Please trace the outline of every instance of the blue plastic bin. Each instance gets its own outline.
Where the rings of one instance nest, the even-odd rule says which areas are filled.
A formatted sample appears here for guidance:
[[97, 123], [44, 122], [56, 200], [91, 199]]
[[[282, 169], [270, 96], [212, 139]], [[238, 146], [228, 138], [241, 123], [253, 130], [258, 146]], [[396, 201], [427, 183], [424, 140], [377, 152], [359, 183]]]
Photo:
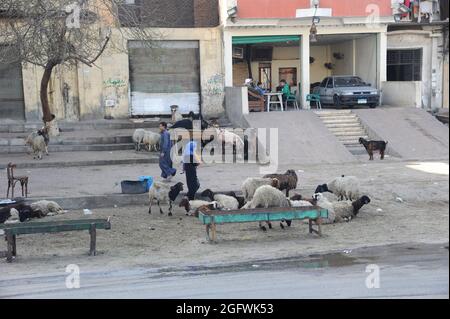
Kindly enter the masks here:
[[153, 183], [153, 177], [149, 176], [140, 176], [139, 179], [140, 181], [145, 182], [146, 182], [146, 191], [148, 192]]

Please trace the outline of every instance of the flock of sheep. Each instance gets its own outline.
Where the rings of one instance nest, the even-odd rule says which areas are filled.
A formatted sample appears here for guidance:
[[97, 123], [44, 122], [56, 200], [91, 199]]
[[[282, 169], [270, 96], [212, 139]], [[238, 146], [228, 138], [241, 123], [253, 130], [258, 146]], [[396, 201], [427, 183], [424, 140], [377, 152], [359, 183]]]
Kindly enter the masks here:
[[64, 212], [60, 205], [53, 201], [42, 200], [32, 203], [29, 205], [22, 203], [13, 204], [3, 208], [0, 208], [0, 224], [9, 224], [28, 221], [28, 220], [36, 218], [42, 218], [48, 216], [52, 216], [64, 213]]
[[[359, 180], [352, 176], [343, 176], [336, 178], [328, 184], [318, 185], [312, 198], [305, 198], [298, 193], [289, 198], [289, 191], [297, 189], [298, 178], [295, 170], [289, 170], [285, 173], [267, 175], [262, 178], [247, 178], [243, 183], [241, 188], [243, 196], [237, 196], [235, 192], [221, 193], [216, 193], [209, 189], [202, 192], [199, 199], [194, 200], [182, 199], [178, 206], [185, 209], [187, 215], [198, 216], [199, 211], [208, 210], [230, 210], [264, 208], [293, 207], [300, 207], [317, 206], [328, 210], [328, 218], [322, 222], [325, 224], [336, 223], [350, 220], [357, 216], [362, 207], [370, 203], [370, 197], [361, 194]], [[169, 216], [171, 216], [174, 202], [183, 189], [183, 182], [172, 186], [163, 182], [154, 182], [149, 192], [150, 203], [149, 214], [155, 199], [161, 214], [165, 214], [160, 205], [169, 205]], [[333, 202], [322, 194], [326, 192], [332, 193], [339, 199]], [[260, 223], [261, 230], [267, 230], [265, 224]], [[291, 221], [284, 221], [287, 226], [291, 226]], [[279, 227], [286, 228], [282, 221]], [[271, 224], [267, 223], [268, 228], [272, 228]]]

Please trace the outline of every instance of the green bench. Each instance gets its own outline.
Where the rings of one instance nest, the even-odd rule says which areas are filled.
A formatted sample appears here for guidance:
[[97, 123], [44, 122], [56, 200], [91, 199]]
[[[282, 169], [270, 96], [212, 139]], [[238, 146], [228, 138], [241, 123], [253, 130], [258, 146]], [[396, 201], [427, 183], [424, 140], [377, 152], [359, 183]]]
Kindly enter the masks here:
[[[317, 235], [322, 236], [321, 226], [323, 218], [328, 218], [328, 210], [315, 206], [312, 207], [300, 207], [296, 208], [292, 207], [282, 208], [263, 208], [243, 210], [217, 211], [207, 210], [200, 211], [198, 217], [201, 222], [206, 226], [206, 231], [207, 239], [212, 242], [216, 241], [216, 224], [236, 223], [259, 222], [268, 222], [288, 220], [309, 220], [309, 232], [319, 234]], [[313, 226], [314, 222], [317, 226], [317, 231]]]
[[0, 225], [0, 230], [4, 230], [5, 239], [7, 243], [7, 247], [6, 256], [7, 262], [12, 262], [13, 256], [15, 257], [17, 252], [16, 247], [16, 235], [45, 233], [54, 233], [72, 231], [81, 231], [88, 230], [90, 234], [90, 251], [89, 255], [94, 256], [96, 255], [96, 229], [103, 229], [107, 230], [111, 229], [110, 218], [106, 219], [90, 219], [72, 220], [48, 222], [28, 222], [13, 224], [6, 224]]

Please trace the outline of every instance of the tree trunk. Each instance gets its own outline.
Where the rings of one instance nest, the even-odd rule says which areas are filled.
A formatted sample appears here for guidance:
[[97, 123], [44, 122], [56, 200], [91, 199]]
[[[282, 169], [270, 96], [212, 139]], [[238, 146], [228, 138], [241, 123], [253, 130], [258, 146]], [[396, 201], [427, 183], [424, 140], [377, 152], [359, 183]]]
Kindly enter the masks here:
[[53, 119], [50, 109], [48, 99], [48, 85], [55, 65], [49, 62], [45, 68], [43, 76], [41, 80], [40, 93], [40, 98], [42, 106], [43, 117], [43, 121], [44, 123], [51, 122]]

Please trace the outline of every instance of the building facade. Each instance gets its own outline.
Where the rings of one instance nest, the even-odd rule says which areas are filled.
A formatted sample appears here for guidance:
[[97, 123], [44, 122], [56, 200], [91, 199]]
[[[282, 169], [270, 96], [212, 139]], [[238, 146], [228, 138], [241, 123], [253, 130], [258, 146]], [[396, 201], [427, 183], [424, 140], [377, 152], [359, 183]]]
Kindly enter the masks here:
[[[294, 89], [303, 108], [309, 108], [306, 96], [325, 78], [332, 75], [355, 75], [382, 91], [382, 101], [391, 105], [408, 105], [430, 109], [435, 108], [448, 107], [448, 77], [446, 81], [443, 70], [448, 69], [448, 45], [445, 31], [440, 30], [446, 24], [436, 10], [445, 11], [439, 1], [367, 0], [356, 1], [352, 0], [281, 0], [277, 1], [263, 0], [259, 1], [247, 0], [223, 0], [221, 17], [224, 31], [224, 46], [225, 86], [238, 86], [243, 84], [246, 78], [252, 78], [267, 89], [275, 90], [281, 79], [287, 80]], [[396, 77], [395, 55], [408, 48], [420, 48], [420, 52], [412, 53], [416, 64], [420, 64], [421, 73], [414, 77]], [[422, 20], [411, 23], [408, 19], [411, 15], [424, 16]], [[424, 11], [431, 7], [434, 11], [430, 22]], [[407, 98], [397, 93], [412, 90]], [[400, 26], [408, 30], [403, 32]], [[397, 61], [401, 64], [406, 61]]]
[[[222, 46], [218, 1], [208, 0], [126, 0], [127, 5], [138, 4], [151, 7], [153, 14], [151, 19], [142, 18], [149, 31], [156, 36], [150, 46], [127, 33], [127, 26], [122, 24], [120, 29], [112, 29], [112, 43], [100, 57], [92, 68], [81, 64], [74, 66], [58, 66], [54, 71], [49, 86], [49, 101], [51, 110], [59, 120], [73, 121], [109, 118], [122, 118], [166, 115], [170, 114], [170, 105], [179, 105], [181, 111], [186, 114], [190, 111], [200, 112], [210, 117], [222, 116], [223, 112], [224, 87], [223, 83]], [[42, 116], [39, 95], [39, 89], [43, 70], [39, 67], [27, 64], [20, 65], [0, 65], [0, 120], [14, 120], [39, 121]], [[117, 50], [117, 43], [124, 44], [125, 49]]]

